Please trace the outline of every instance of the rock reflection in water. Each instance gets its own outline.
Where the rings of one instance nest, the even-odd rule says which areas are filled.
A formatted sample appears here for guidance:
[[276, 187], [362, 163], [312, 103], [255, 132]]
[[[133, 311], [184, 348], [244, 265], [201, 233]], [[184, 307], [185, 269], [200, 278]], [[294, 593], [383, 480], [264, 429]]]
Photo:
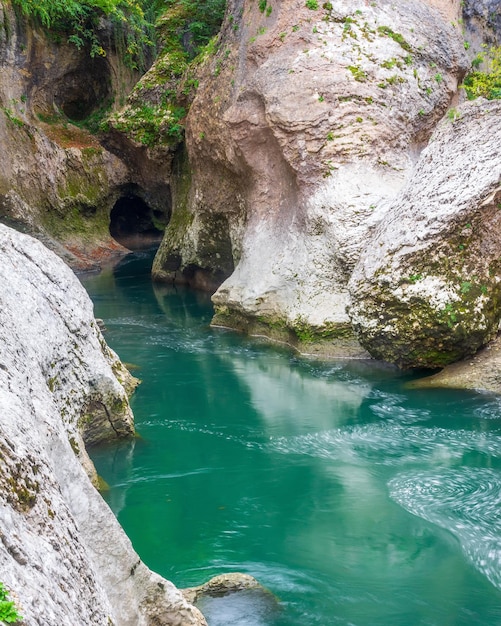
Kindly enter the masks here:
[[[484, 474], [472, 470], [501, 471], [501, 433], [498, 428], [499, 404], [490, 398], [464, 392], [405, 390], [403, 377], [366, 363], [305, 361], [289, 349], [278, 349], [233, 332], [209, 328], [212, 312], [208, 295], [170, 286], [152, 285], [146, 273], [133, 277], [133, 265], [126, 261], [111, 278], [102, 275], [94, 286], [96, 314], [106, 320], [107, 337], [125, 360], [140, 365], [137, 375], [144, 380], [132, 402], [141, 436], [132, 449], [114, 451], [118, 457], [111, 462], [107, 453], [95, 456], [99, 471], [112, 486], [107, 498], [145, 561], [182, 587], [198, 585], [221, 572], [238, 571], [251, 574], [278, 597], [282, 606], [278, 614], [252, 596], [208, 600], [204, 609], [212, 626], [311, 626], [315, 624], [371, 626], [406, 626], [412, 624], [483, 626], [501, 624], [499, 589], [490, 584], [501, 565], [482, 549], [474, 554], [475, 546], [499, 550], [484, 524], [470, 516], [483, 501]], [[436, 508], [443, 498], [419, 497], [420, 481], [440, 480], [442, 487], [469, 468], [471, 483], [480, 487], [456, 513]], [[478, 508], [487, 521], [493, 519], [495, 509]], [[493, 504], [498, 504], [497, 494], [489, 491]]]

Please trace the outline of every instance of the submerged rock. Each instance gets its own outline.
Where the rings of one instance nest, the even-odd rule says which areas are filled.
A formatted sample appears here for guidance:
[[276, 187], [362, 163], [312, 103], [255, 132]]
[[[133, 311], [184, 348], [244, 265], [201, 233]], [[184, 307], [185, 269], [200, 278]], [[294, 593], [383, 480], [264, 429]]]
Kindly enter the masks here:
[[18, 597], [19, 611], [30, 625], [51, 626], [55, 624], [135, 626], [151, 624], [206, 624], [199, 611], [190, 605], [172, 583], [151, 572], [140, 560], [113, 514], [90, 481], [84, 469], [96, 480], [95, 471], [86, 451], [84, 441], [94, 442], [133, 435], [134, 427], [126, 393], [113, 372], [122, 370], [117, 356], [108, 348], [93, 318], [91, 302], [82, 286], [64, 263], [33, 239], [0, 225], [0, 345], [0, 569], [2, 582]]
[[280, 605], [278, 599], [252, 576], [238, 572], [224, 574], [216, 576], [204, 584], [197, 587], [181, 590], [186, 598], [200, 608], [214, 626], [225, 626], [229, 625], [244, 626], [249, 623], [256, 624], [267, 624], [275, 622], [280, 610]]
[[501, 102], [484, 101], [464, 104], [440, 124], [407, 184], [389, 208], [386, 219], [380, 224], [354, 271], [349, 285], [352, 300], [350, 315], [361, 342], [373, 356], [406, 367], [437, 368], [471, 355], [496, 335], [501, 314], [501, 238], [499, 234], [501, 226]]

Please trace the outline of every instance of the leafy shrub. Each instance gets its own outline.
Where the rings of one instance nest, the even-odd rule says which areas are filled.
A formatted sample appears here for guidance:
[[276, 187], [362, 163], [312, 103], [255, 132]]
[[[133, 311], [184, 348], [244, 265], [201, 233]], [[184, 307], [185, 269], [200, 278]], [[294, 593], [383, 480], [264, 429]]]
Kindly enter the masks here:
[[11, 623], [15, 623], [18, 621], [22, 620], [22, 616], [18, 612], [16, 608], [15, 603], [9, 599], [9, 594], [3, 583], [0, 582], [0, 622]]
[[12, 0], [23, 14], [33, 19], [47, 29], [56, 41], [67, 41], [74, 44], [79, 48], [87, 48], [92, 57], [106, 55], [98, 34], [100, 22], [103, 17], [108, 19], [113, 23], [115, 38], [115, 46], [130, 67], [141, 70], [145, 68], [148, 51], [154, 44], [156, 38], [154, 24], [161, 15], [172, 10], [182, 15], [181, 22], [176, 24], [173, 34], [179, 45], [184, 46], [187, 34], [190, 41], [187, 52], [191, 59], [198, 54], [220, 28], [226, 7], [226, 0]]
[[189, 34], [192, 39], [193, 51], [192, 56], [197, 55], [201, 50], [219, 30], [223, 19], [226, 6], [226, 0], [168, 0], [167, 6], [176, 5], [180, 4], [183, 7], [186, 21], [184, 28], [184, 32]]
[[186, 114], [186, 110], [167, 101], [160, 105], [144, 104], [138, 107], [125, 109], [121, 114], [115, 114], [109, 118], [109, 122], [115, 129], [128, 134], [136, 141], [146, 146], [152, 146], [160, 144], [175, 146], [183, 138], [184, 127], [182, 121]]
[[145, 8], [151, 13], [152, 0], [14, 0], [14, 4], [19, 7], [23, 14], [33, 19], [49, 30], [56, 40], [65, 39], [80, 48], [88, 47], [91, 56], [106, 56], [97, 34], [100, 18], [105, 17], [113, 22], [117, 38], [121, 39], [119, 47], [123, 49], [125, 59], [131, 67], [137, 67], [142, 65], [145, 46], [151, 45], [151, 25], [145, 17]]
[[[466, 77], [462, 85], [466, 92], [468, 99], [472, 100], [478, 97], [483, 97], [490, 100], [501, 98], [501, 46], [499, 47], [492, 47], [483, 54], [476, 57], [472, 63], [473, 70]], [[483, 62], [487, 67], [487, 71], [483, 72], [478, 69]]]

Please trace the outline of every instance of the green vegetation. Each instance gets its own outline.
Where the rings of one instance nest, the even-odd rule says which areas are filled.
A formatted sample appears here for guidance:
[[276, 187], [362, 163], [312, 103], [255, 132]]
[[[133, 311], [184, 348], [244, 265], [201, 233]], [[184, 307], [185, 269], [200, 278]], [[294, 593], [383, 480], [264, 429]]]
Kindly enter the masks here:
[[422, 275], [421, 273], [417, 273], [410, 276], [409, 275], [408, 282], [409, 282], [413, 284], [417, 282], [422, 279]]
[[358, 66], [354, 66], [350, 65], [351, 66], [347, 66], [347, 68], [351, 73], [356, 81], [360, 82], [364, 82], [367, 80], [367, 76], [365, 72], [362, 68]]
[[183, 127], [181, 120], [186, 116], [185, 108], [167, 103], [159, 106], [144, 104], [138, 107], [126, 109], [123, 113], [112, 118], [112, 124], [117, 130], [128, 133], [135, 141], [149, 147], [159, 143], [168, 144], [176, 144], [182, 139]]
[[272, 8], [271, 4], [268, 4], [267, 0], [259, 0], [259, 2], [258, 6], [261, 13], [265, 13], [267, 18], [268, 17], [270, 16], [272, 12]]
[[19, 118], [15, 116], [15, 115], [9, 108], [5, 107], [0, 107], [0, 108], [11, 123], [20, 128], [24, 127], [25, 123]]
[[399, 33], [394, 32], [390, 27], [386, 26], [381, 26], [377, 28], [379, 35], [386, 35], [392, 39], [402, 47], [405, 51], [409, 52], [413, 52], [412, 46], [407, 42], [403, 36]]
[[[299, 342], [304, 343], [311, 343], [320, 342], [326, 340], [348, 338], [353, 336], [353, 331], [350, 324], [333, 322], [325, 324], [321, 326], [313, 326], [303, 317], [299, 316], [292, 323], [286, 324], [293, 333]], [[267, 323], [270, 324], [269, 320]]]
[[66, 41], [75, 44], [78, 48], [88, 49], [91, 57], [107, 55], [98, 31], [102, 28], [102, 18], [112, 21], [115, 40], [114, 45], [129, 66], [136, 69], [144, 70], [147, 64], [148, 52], [156, 43], [157, 35], [154, 26], [161, 16], [170, 12], [171, 23], [174, 12], [179, 18], [173, 26], [173, 35], [178, 45], [187, 37], [189, 44], [184, 51], [191, 59], [197, 55], [219, 29], [224, 15], [226, 0], [12, 0], [22, 13], [31, 18], [48, 30], [50, 37], [58, 42]]
[[217, 56], [213, 69], [215, 77], [219, 74], [230, 55], [230, 48], [218, 57], [217, 36], [225, 10], [226, 0], [164, 0], [162, 15], [156, 21], [156, 44], [159, 53], [154, 64], [136, 85], [123, 111], [109, 115], [105, 121], [91, 127], [84, 121], [91, 132], [95, 130], [107, 131], [111, 127], [128, 135], [133, 141], [146, 146], [175, 146], [182, 140], [184, 129], [183, 122], [198, 85], [196, 74], [197, 66]]
[[226, 6], [226, 0], [167, 0], [166, 5], [169, 10], [181, 10], [184, 17], [184, 25], [177, 34], [180, 42], [186, 34], [191, 41], [190, 48], [187, 52], [190, 59], [201, 53], [203, 49], [210, 41], [219, 30], [223, 19]]
[[80, 48], [88, 49], [91, 57], [107, 55], [98, 34], [100, 22], [104, 17], [113, 23], [117, 48], [123, 51], [125, 60], [130, 66], [135, 68], [144, 66], [146, 48], [152, 45], [152, 25], [148, 18], [154, 10], [155, 0], [14, 0], [14, 4], [26, 15], [45, 27], [55, 41], [68, 41]]
[[[483, 97], [490, 100], [495, 99], [501, 99], [501, 46], [488, 49], [484, 49], [484, 53], [478, 55], [473, 59], [472, 64], [473, 69], [466, 77], [462, 85], [466, 92], [468, 99], [472, 100], [478, 97]], [[486, 71], [480, 71], [480, 66], [485, 63]]]
[[11, 623], [15, 623], [22, 620], [22, 616], [18, 612], [14, 602], [9, 599], [9, 594], [7, 590], [2, 582], [0, 582], [0, 622]]
[[454, 307], [451, 303], [447, 303], [444, 308], [437, 312], [437, 317], [438, 321], [446, 324], [449, 328], [453, 328], [459, 322], [457, 313]]
[[309, 9], [312, 10], [318, 10], [319, 7], [318, 2], [317, 0], [306, 0], [305, 6]]
[[83, 120], [71, 120], [71, 123], [75, 126], [85, 129], [92, 133], [97, 133], [101, 128], [103, 122], [109, 114], [112, 105], [111, 101], [108, 100], [101, 106], [96, 109], [88, 116]]

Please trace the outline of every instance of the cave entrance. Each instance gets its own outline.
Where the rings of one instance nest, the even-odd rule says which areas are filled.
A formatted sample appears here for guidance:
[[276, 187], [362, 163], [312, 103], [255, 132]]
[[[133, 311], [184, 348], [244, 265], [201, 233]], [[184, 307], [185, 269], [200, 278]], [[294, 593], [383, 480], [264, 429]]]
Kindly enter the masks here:
[[100, 57], [87, 58], [59, 79], [55, 86], [54, 101], [59, 110], [72, 122], [81, 122], [85, 120], [91, 115], [109, 103], [111, 90], [110, 68], [107, 60]]
[[128, 195], [118, 199], [111, 212], [109, 231], [111, 236], [119, 243], [132, 251], [143, 250], [159, 246], [163, 235], [162, 222], [166, 219], [162, 212], [153, 210], [143, 199], [135, 195]]

